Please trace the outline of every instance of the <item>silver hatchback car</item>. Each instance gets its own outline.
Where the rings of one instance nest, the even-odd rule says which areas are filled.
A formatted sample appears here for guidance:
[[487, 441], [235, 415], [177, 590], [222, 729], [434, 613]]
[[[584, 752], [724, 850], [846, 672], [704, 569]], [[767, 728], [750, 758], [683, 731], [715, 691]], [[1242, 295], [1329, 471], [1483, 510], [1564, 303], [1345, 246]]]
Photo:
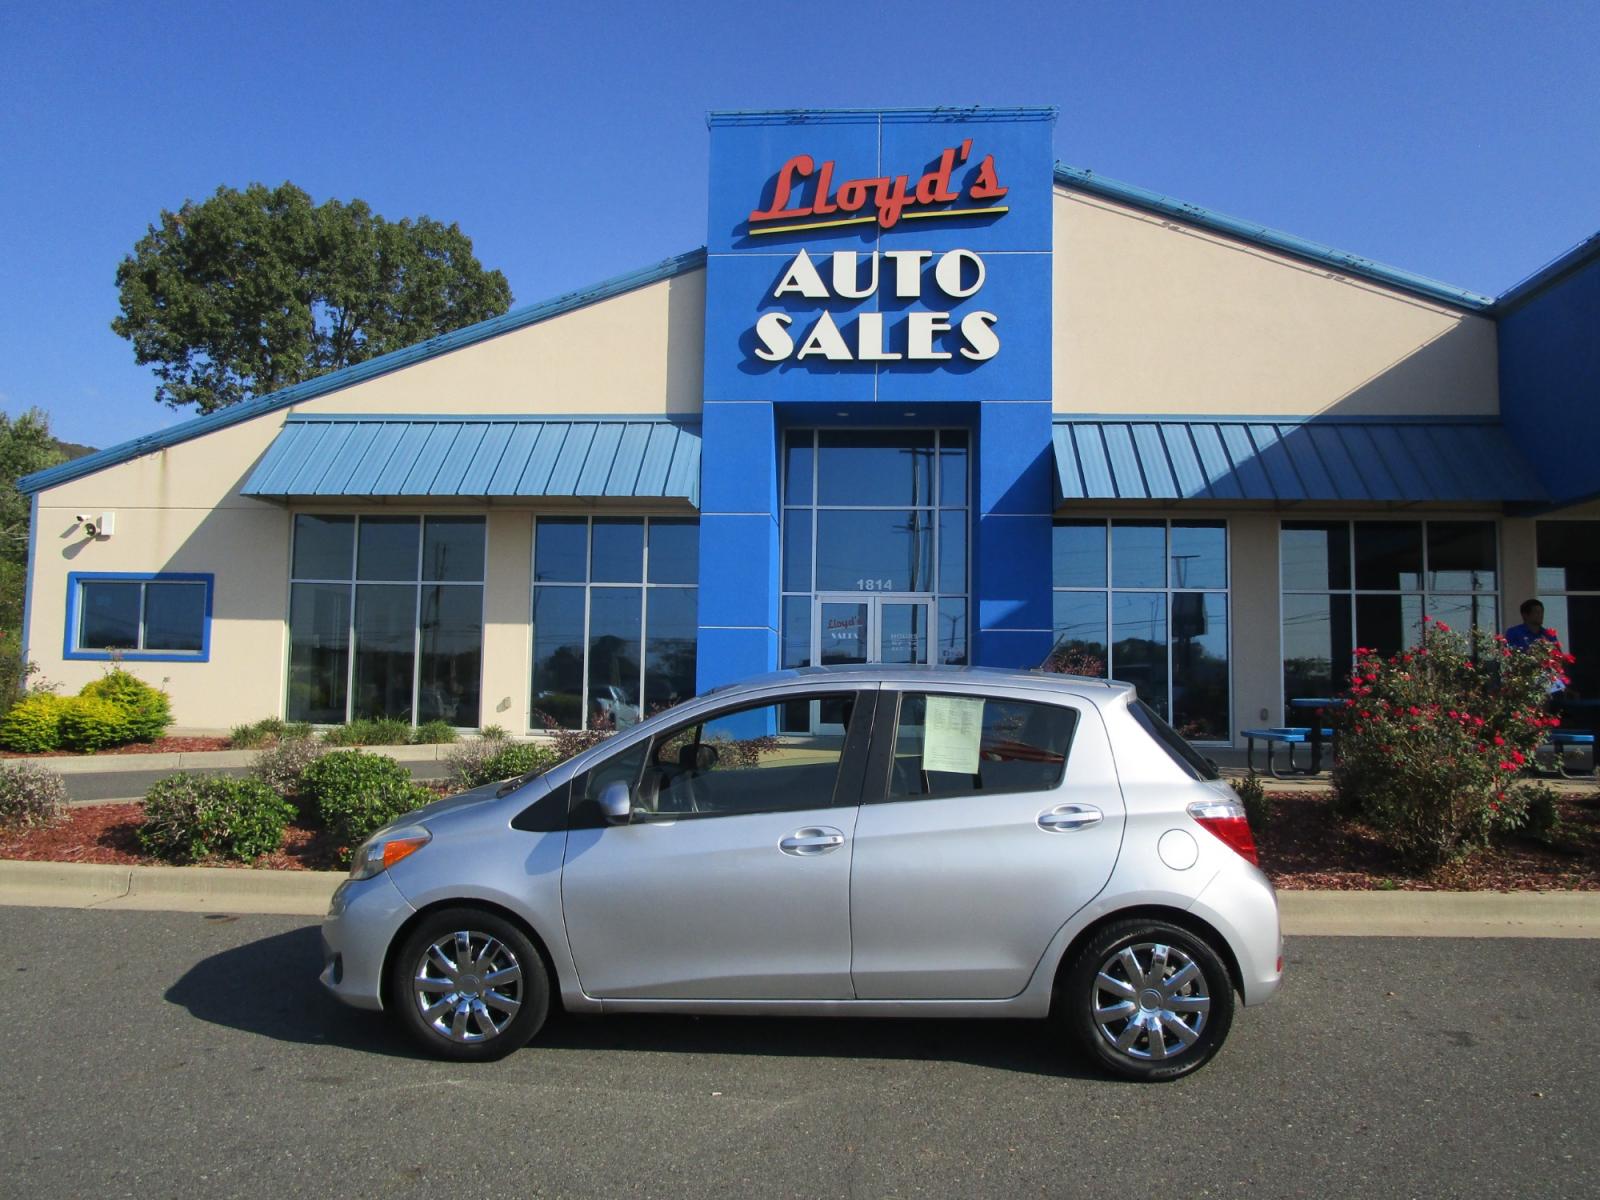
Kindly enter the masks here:
[[491, 1060], [527, 1043], [544, 1023], [553, 995], [568, 1011], [1049, 1018], [1110, 1072], [1146, 1081], [1177, 1078], [1207, 1062], [1226, 1038], [1238, 994], [1247, 1006], [1266, 1001], [1280, 984], [1282, 951], [1275, 891], [1260, 869], [1241, 805], [1211, 767], [1123, 684], [1035, 672], [941, 668], [856, 667], [779, 672], [715, 691], [652, 717], [540, 776], [477, 789], [410, 814], [364, 843], [324, 922], [324, 985], [349, 1005], [392, 1012], [427, 1051], [455, 1060]]

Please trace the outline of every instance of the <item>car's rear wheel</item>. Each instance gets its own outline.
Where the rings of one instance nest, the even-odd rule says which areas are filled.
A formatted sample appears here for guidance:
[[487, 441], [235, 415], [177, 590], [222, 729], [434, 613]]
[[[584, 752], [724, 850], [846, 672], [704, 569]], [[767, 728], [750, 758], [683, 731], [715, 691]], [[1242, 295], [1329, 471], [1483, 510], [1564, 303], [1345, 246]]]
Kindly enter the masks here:
[[1058, 1015], [1086, 1055], [1112, 1073], [1140, 1081], [1170, 1081], [1198, 1069], [1220, 1049], [1231, 1024], [1235, 999], [1228, 969], [1214, 948], [1201, 937], [1168, 922], [1134, 918], [1110, 923], [1084, 945], [1067, 969], [1058, 998]]
[[549, 981], [541, 956], [523, 931], [513, 923], [492, 912], [466, 907], [441, 910], [428, 915], [411, 931], [392, 960], [389, 994], [392, 1006], [408, 1033], [430, 1054], [457, 1061], [485, 1061], [499, 1058], [526, 1044], [543, 1025], [549, 1006]]

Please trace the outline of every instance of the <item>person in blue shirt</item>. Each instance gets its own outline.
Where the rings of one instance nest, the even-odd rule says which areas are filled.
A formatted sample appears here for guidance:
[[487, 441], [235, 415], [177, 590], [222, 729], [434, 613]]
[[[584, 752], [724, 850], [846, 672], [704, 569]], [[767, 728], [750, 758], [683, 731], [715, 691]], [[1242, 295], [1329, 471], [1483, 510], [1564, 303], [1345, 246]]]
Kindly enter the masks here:
[[1555, 630], [1544, 626], [1544, 607], [1538, 599], [1527, 599], [1521, 605], [1519, 611], [1523, 621], [1505, 631], [1504, 637], [1509, 646], [1518, 650], [1528, 649], [1536, 642], [1542, 640], [1554, 642], [1558, 640]]

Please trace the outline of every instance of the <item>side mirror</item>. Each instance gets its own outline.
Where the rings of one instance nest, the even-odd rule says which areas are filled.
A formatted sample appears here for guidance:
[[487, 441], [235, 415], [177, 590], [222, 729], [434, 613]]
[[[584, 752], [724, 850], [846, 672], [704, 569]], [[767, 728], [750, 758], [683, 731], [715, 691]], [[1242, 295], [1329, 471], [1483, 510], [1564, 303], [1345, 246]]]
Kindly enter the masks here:
[[610, 825], [625, 824], [631, 820], [632, 810], [631, 790], [626, 782], [618, 780], [604, 785], [598, 797], [598, 803], [604, 820]]

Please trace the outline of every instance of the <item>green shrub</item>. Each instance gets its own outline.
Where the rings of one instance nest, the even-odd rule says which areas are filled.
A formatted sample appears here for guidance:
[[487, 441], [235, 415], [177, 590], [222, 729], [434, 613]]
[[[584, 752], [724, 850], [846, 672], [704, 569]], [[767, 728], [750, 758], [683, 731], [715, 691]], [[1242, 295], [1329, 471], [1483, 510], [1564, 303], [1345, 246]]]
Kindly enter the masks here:
[[307, 795], [314, 799], [321, 821], [339, 842], [345, 856], [373, 832], [407, 812], [434, 801], [433, 793], [413, 781], [405, 766], [389, 758], [354, 750], [338, 750], [325, 754], [305, 768], [301, 783]]
[[0, 721], [0, 746], [18, 753], [39, 753], [61, 748], [61, 717], [67, 701], [63, 698], [47, 692], [33, 692], [14, 704]]
[[464, 790], [507, 778], [546, 771], [560, 761], [554, 748], [532, 743], [512, 743], [507, 740], [481, 738], [460, 745], [450, 752], [446, 760], [452, 785]]
[[1252, 770], [1245, 779], [1231, 782], [1231, 786], [1238, 796], [1245, 810], [1248, 823], [1255, 836], [1260, 837], [1265, 833], [1270, 823], [1272, 814], [1272, 800], [1267, 794], [1260, 776]]
[[393, 718], [364, 719], [354, 720], [346, 725], [330, 728], [324, 735], [324, 739], [330, 746], [386, 746], [410, 744], [412, 739], [412, 727], [408, 722]]
[[448, 744], [457, 742], [459, 737], [458, 732], [448, 721], [440, 719], [426, 722], [416, 727], [412, 734], [412, 742], [419, 745], [432, 744]]
[[136, 740], [130, 734], [128, 710], [113, 701], [98, 696], [81, 694], [63, 701], [60, 714], [60, 745], [67, 749], [91, 752]]
[[84, 687], [79, 697], [98, 699], [112, 703], [124, 713], [123, 730], [119, 744], [130, 742], [151, 742], [161, 737], [172, 722], [170, 700], [165, 692], [146, 683], [123, 669], [117, 668]]
[[509, 733], [504, 727], [497, 724], [489, 724], [481, 727], [478, 732], [479, 739], [492, 740], [504, 741], [509, 739]]
[[146, 851], [173, 862], [188, 862], [219, 857], [248, 861], [280, 848], [286, 826], [295, 814], [293, 805], [257, 780], [179, 772], [158, 782], [145, 794], [145, 820], [138, 832]]
[[1498, 803], [1496, 817], [1498, 826], [1509, 831], [1518, 831], [1544, 841], [1553, 841], [1563, 832], [1557, 791], [1545, 783], [1525, 783], [1507, 789], [1504, 798]]
[[235, 748], [254, 748], [272, 745], [286, 735], [288, 727], [282, 719], [275, 717], [267, 717], [252, 723], [234, 726], [230, 734], [230, 745]]
[[1471, 642], [1442, 623], [1425, 619], [1422, 645], [1384, 659], [1372, 650], [1358, 649], [1353, 681], [1342, 708], [1331, 717], [1340, 732], [1341, 754], [1332, 777], [1340, 809], [1369, 823], [1393, 850], [1415, 866], [1432, 866], [1469, 853], [1486, 843], [1508, 801], [1508, 788], [1556, 720], [1543, 712], [1551, 682], [1564, 672], [1564, 656], [1554, 643], [1540, 642], [1524, 652], [1511, 650], [1500, 636], [1477, 632]]
[[287, 730], [285, 736], [274, 745], [257, 756], [251, 768], [252, 777], [285, 798], [298, 803], [309, 799], [303, 777], [307, 767], [328, 752], [322, 743], [309, 736], [296, 736]]
[[53, 772], [31, 763], [0, 763], [0, 827], [25, 828], [49, 825], [60, 819], [67, 799], [65, 788], [59, 776]]

